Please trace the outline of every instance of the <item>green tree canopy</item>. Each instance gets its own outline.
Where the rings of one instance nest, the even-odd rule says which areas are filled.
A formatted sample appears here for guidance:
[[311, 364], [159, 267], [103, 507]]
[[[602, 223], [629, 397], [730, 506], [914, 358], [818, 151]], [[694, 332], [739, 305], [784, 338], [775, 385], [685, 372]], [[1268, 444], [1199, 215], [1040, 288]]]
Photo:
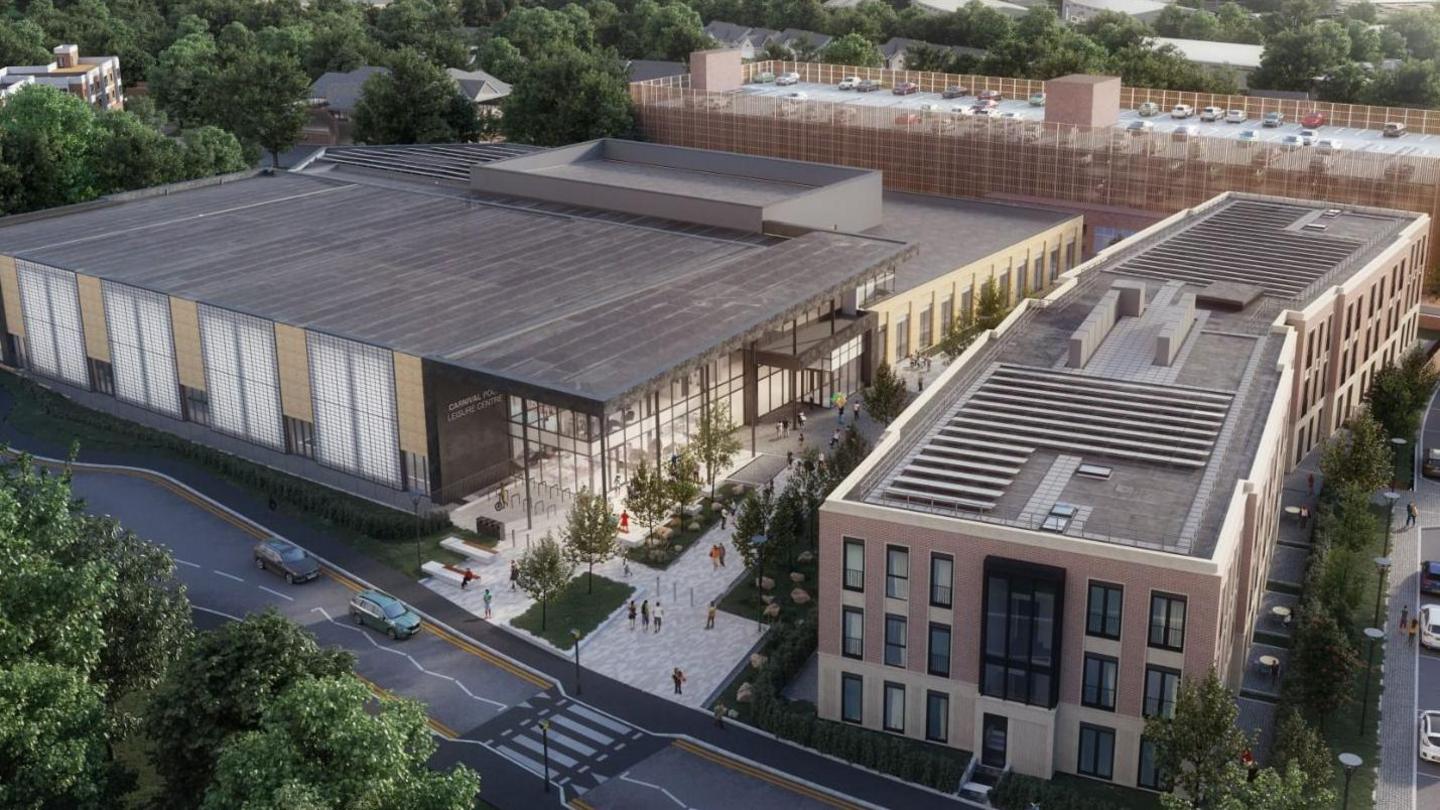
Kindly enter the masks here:
[[1393, 458], [1391, 445], [1383, 427], [1367, 409], [1362, 409], [1350, 419], [1344, 432], [1334, 434], [1326, 443], [1319, 463], [1328, 486], [1354, 486], [1365, 491], [1374, 491], [1384, 487], [1391, 479]]
[[863, 36], [857, 33], [850, 33], [832, 40], [821, 51], [819, 60], [827, 63], [863, 67], [879, 67], [883, 65], [883, 58], [878, 48]]
[[712, 498], [714, 495], [716, 478], [719, 471], [729, 466], [742, 447], [740, 439], [736, 435], [728, 401], [712, 402], [703, 409], [695, 434], [692, 438], [690, 446], [704, 470]]
[[652, 538], [654, 527], [669, 516], [672, 502], [665, 475], [657, 468], [650, 466], [647, 460], [641, 459], [635, 471], [627, 482], [625, 507], [633, 520], [646, 527], [646, 538], [647, 542]]
[[1228, 771], [1240, 765], [1242, 754], [1251, 744], [1236, 722], [1238, 710], [1233, 696], [1212, 669], [1205, 677], [1184, 679], [1179, 688], [1172, 717], [1158, 715], [1150, 718], [1145, 725], [1144, 736], [1155, 744], [1157, 768], [1171, 777], [1176, 788], [1198, 807], [1210, 807], [1216, 796], [1223, 795], [1229, 782]]
[[270, 154], [273, 165], [278, 166], [280, 152], [287, 150], [297, 142], [308, 114], [305, 102], [309, 94], [310, 80], [294, 57], [257, 50], [240, 51], [216, 78], [215, 89], [225, 104], [220, 122], [243, 142], [254, 145]]
[[459, 93], [454, 80], [441, 68], [428, 61], [417, 51], [407, 45], [390, 58], [390, 72], [375, 73], [366, 80], [354, 113], [355, 139], [359, 143], [380, 144], [449, 143], [467, 141], [474, 138], [479, 128], [474, 105]]
[[350, 808], [396, 808], [400, 810], [471, 810], [479, 791], [480, 777], [461, 764], [446, 772], [433, 771], [426, 763], [437, 746], [427, 724], [424, 706], [412, 700], [384, 700], [373, 714], [367, 707], [374, 697], [366, 685], [351, 676], [299, 679], [266, 706], [257, 729], [233, 736], [223, 745], [202, 807], [209, 810], [249, 807], [302, 807], [308, 810], [346, 810]]
[[888, 364], [882, 363], [874, 372], [870, 386], [866, 390], [864, 396], [864, 404], [867, 413], [878, 422], [887, 424], [899, 415], [908, 400], [904, 382]]
[[519, 561], [516, 581], [521, 590], [541, 603], [542, 612], [541, 630], [545, 630], [548, 602], [560, 593], [570, 580], [574, 566], [566, 556], [559, 543], [548, 533], [531, 545], [524, 553]]
[[105, 805], [108, 778], [105, 713], [100, 690], [86, 681], [81, 671], [37, 661], [20, 662], [10, 667], [0, 667], [0, 808], [99, 808]]
[[1325, 717], [1352, 701], [1355, 681], [1362, 665], [1346, 633], [1329, 610], [1304, 610], [1296, 629], [1289, 661], [1291, 676], [1285, 679], [1286, 693], [1324, 726]]
[[617, 519], [604, 496], [591, 493], [587, 488], [578, 492], [567, 516], [567, 522], [562, 532], [566, 555], [570, 562], [587, 565], [587, 593], [593, 592], [593, 567], [615, 556], [619, 550], [617, 535]]
[[510, 94], [502, 102], [501, 130], [508, 140], [545, 146], [556, 146], [605, 137], [621, 136], [633, 130], [633, 122], [626, 70], [612, 51], [590, 53], [574, 48], [566, 48], [543, 56], [525, 69]]

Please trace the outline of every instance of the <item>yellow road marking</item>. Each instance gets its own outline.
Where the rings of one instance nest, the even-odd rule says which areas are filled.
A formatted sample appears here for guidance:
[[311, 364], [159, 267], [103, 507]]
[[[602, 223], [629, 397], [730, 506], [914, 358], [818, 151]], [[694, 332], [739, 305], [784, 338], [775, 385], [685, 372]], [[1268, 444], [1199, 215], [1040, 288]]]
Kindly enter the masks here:
[[[353, 672], [354, 677], [363, 683], [382, 701], [392, 701], [400, 698], [400, 697], [362, 675]], [[427, 725], [434, 731], [443, 736], [453, 740], [459, 737], [458, 733], [442, 722], [427, 714], [426, 719]]]
[[770, 783], [782, 788], [841, 810], [864, 810], [860, 806], [824, 793], [804, 785], [775, 775], [769, 772], [730, 758], [684, 740], [675, 740], [672, 744], [690, 753], [735, 771]]
[[594, 810], [593, 806], [589, 805], [589, 803], [578, 797], [573, 797], [568, 803], [568, 805], [576, 810]]
[[505, 671], [542, 689], [548, 689], [554, 686], [553, 682], [528, 670], [485, 650], [470, 642], [430, 623], [426, 623], [422, 629], [461, 649], [478, 657]]

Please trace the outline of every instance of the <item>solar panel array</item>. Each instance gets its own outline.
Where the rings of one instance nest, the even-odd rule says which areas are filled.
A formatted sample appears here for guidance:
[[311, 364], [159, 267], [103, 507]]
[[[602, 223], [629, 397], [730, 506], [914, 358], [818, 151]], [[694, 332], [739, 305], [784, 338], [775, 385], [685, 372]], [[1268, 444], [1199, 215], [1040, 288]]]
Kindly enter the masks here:
[[1362, 246], [1362, 242], [1348, 238], [1286, 230], [1302, 216], [1313, 212], [1313, 208], [1240, 199], [1113, 268], [1112, 272], [1151, 278], [1180, 280], [1204, 286], [1220, 280], [1259, 286], [1270, 294], [1288, 298], [1301, 294], [1310, 284], [1340, 264]]
[[1193, 388], [1130, 382], [1048, 369], [998, 363], [957, 410], [894, 476], [885, 487], [886, 496], [907, 500], [924, 500], [954, 508], [976, 511], [992, 509], [1036, 449], [1185, 468], [1202, 469], [1208, 461], [1231, 404], [1231, 394]]
[[474, 144], [456, 144], [328, 147], [321, 160], [328, 162], [371, 169], [444, 179], [468, 181], [472, 164], [486, 163], [540, 151], [539, 147], [508, 143], [478, 143]]

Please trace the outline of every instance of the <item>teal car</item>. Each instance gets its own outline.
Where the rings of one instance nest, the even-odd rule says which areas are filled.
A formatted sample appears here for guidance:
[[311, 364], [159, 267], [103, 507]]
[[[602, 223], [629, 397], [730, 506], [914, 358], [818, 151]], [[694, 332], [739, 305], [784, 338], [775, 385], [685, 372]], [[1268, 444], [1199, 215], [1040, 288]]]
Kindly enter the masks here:
[[380, 591], [369, 589], [358, 593], [350, 600], [349, 609], [352, 620], [358, 625], [367, 626], [386, 633], [392, 639], [409, 638], [421, 629], [421, 619], [417, 614], [401, 601]]

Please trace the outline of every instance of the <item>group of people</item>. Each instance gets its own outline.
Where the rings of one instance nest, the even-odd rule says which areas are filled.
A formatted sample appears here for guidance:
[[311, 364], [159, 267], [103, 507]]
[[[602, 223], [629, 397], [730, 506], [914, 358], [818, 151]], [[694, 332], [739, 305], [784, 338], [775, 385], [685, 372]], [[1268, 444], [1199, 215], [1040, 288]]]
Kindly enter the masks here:
[[714, 543], [710, 549], [708, 555], [712, 563], [712, 570], [716, 570], [725, 566], [726, 549], [723, 543]]
[[1402, 609], [1397, 629], [1399, 633], [1407, 636], [1409, 643], [1413, 645], [1419, 632], [1419, 625], [1418, 616], [1410, 616], [1410, 609], [1407, 603]]
[[628, 604], [627, 611], [630, 630], [635, 630], [637, 614], [641, 621], [642, 631], [650, 631], [653, 618], [653, 631], [658, 634], [662, 629], [664, 614], [663, 607], [658, 599], [655, 603], [653, 610], [648, 599], [643, 601], [638, 608], [633, 598]]
[[[775, 438], [778, 440], [788, 437], [791, 430], [792, 423], [787, 417], [776, 423], [776, 434]], [[803, 410], [797, 413], [796, 419], [794, 425], [797, 431], [803, 431], [807, 418]], [[803, 433], [800, 433], [800, 438], [803, 443]]]

